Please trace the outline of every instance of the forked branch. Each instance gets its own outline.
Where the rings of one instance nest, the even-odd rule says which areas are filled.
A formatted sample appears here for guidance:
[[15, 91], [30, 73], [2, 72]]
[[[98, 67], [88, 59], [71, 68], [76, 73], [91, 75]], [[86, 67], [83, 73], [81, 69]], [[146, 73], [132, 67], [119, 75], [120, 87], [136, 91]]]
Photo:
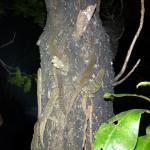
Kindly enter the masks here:
[[128, 74], [124, 77], [122, 78], [124, 79], [120, 79], [124, 73], [128, 64], [130, 57], [136, 42], [140, 34], [143, 27], [144, 19], [145, 8], [144, 5], [144, 0], [141, 0], [141, 12], [140, 23], [137, 31], [133, 39], [129, 48], [124, 62], [120, 72], [118, 74], [113, 81], [112, 85], [115, 86], [121, 83], [127, 79], [134, 71], [137, 67], [140, 62], [140, 58], [137, 62]]

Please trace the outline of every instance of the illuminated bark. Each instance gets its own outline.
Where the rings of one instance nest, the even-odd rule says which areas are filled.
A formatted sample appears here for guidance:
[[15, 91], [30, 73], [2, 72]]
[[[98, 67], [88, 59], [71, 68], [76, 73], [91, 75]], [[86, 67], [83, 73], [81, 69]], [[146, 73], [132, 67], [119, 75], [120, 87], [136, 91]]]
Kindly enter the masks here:
[[47, 16], [47, 21], [44, 30], [38, 42], [40, 48], [41, 62], [41, 84], [42, 82], [41, 89], [39, 89], [38, 94], [42, 93], [37, 97], [41, 98], [41, 109], [39, 108], [39, 113], [38, 120], [35, 126], [34, 134], [32, 142], [32, 150], [36, 149], [47, 150], [83, 150], [81, 149], [91, 150], [92, 143], [94, 139], [94, 134], [100, 124], [108, 119], [113, 113], [112, 102], [103, 100], [103, 94], [107, 91], [112, 92], [113, 88], [110, 83], [113, 78], [112, 59], [112, 54], [110, 48], [109, 36], [106, 33], [102, 25], [102, 23], [99, 17], [99, 3], [95, 0], [46, 0]]

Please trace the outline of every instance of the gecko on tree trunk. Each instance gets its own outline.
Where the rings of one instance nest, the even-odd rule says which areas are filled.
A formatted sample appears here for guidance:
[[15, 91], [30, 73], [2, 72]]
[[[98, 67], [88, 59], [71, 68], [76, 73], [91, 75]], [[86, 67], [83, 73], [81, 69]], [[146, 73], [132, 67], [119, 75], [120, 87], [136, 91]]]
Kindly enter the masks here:
[[83, 150], [81, 149], [91, 150], [95, 131], [102, 122], [108, 119], [112, 114], [112, 102], [105, 102], [103, 99], [103, 95], [104, 91], [114, 91], [110, 83], [113, 77], [113, 71], [111, 63], [112, 59], [110, 48], [109, 37], [105, 32], [96, 10], [98, 8], [96, 1], [88, 1], [84, 0], [84, 2], [76, 0], [72, 1], [64, 0], [46, 0], [47, 10], [48, 11], [45, 29], [38, 42], [40, 47], [41, 61], [41, 75], [39, 81], [41, 89], [38, 88], [39, 92], [38, 101], [39, 117], [35, 126], [32, 144], [32, 150], [37, 149], [43, 150], [47, 149], [58, 150]]

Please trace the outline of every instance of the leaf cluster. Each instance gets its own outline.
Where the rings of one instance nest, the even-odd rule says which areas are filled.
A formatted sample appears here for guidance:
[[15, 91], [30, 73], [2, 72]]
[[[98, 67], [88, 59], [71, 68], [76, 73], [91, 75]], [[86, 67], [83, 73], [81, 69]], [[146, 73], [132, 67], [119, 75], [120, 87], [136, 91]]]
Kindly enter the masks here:
[[32, 84], [32, 76], [30, 75], [24, 75], [19, 68], [17, 68], [15, 73], [10, 75], [9, 74], [8, 82], [18, 87], [22, 87], [23, 88], [25, 93], [31, 92], [30, 91]]
[[110, 119], [107, 123], [102, 124], [96, 133], [95, 138], [94, 145], [93, 143], [94, 149], [95, 150], [149, 150], [150, 146], [150, 134], [149, 129], [150, 131], [150, 126], [147, 127], [146, 131], [146, 135], [138, 137], [139, 128], [141, 116], [141, 114], [147, 111], [143, 109], [135, 109], [124, 112], [123, 112]]
[[[146, 131], [146, 135], [142, 136], [138, 136], [139, 132], [140, 121], [141, 119], [141, 115], [146, 112], [146, 113], [150, 113], [150, 110], [140, 109], [131, 109], [133, 110], [126, 111], [119, 114], [110, 119], [105, 123], [102, 124], [97, 131], [95, 135], [95, 140], [93, 144], [93, 146], [94, 150], [149, 150], [150, 148], [150, 126], [147, 127]], [[112, 99], [113, 97], [117, 97], [132, 96], [139, 97], [139, 95], [133, 94], [115, 94], [107, 93], [103, 95], [105, 96], [104, 97], [108, 99], [108, 98]], [[141, 87], [150, 86], [150, 82], [146, 81], [142, 82], [141, 82], [136, 86], [137, 88]], [[150, 102], [150, 100], [149, 98], [144, 96], [140, 96], [140, 98], [142, 98]]]

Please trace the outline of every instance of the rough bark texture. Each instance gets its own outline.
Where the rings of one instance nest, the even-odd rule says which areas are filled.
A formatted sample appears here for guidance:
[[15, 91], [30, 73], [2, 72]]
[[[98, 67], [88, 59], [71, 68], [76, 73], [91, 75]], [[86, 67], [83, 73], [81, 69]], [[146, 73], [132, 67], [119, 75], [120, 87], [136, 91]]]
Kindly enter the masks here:
[[108, 119], [113, 113], [112, 106], [112, 102], [106, 101], [103, 100], [103, 94], [107, 91], [114, 91], [110, 83], [113, 78], [112, 59], [112, 54], [111, 54], [109, 38], [105, 31], [99, 18], [98, 11], [99, 6], [97, 1], [91, 0], [46, 0], [47, 14], [47, 22], [44, 30], [38, 42], [40, 48], [42, 77], [41, 80], [41, 88], [38, 92], [42, 93], [41, 94], [41, 113], [39, 105], [39, 113], [38, 120], [35, 126], [35, 129], [31, 147], [32, 147], [32, 150], [36, 149], [45, 150], [80, 150], [84, 149], [88, 150], [92, 149], [91, 145], [94, 138], [94, 134], [100, 124]]

